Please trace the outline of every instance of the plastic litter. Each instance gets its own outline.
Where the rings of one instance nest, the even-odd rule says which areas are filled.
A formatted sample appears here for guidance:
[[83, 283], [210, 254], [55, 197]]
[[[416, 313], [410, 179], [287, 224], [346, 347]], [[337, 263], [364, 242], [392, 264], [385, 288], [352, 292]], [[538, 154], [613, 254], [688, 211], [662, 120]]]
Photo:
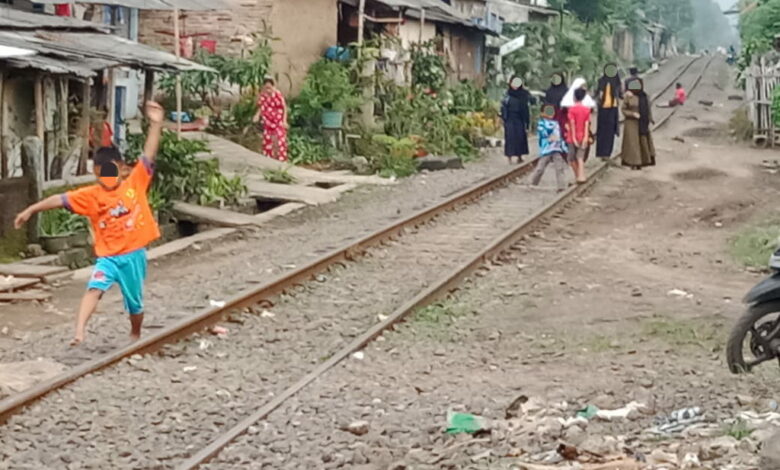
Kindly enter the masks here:
[[212, 299], [210, 302], [211, 307], [219, 308], [223, 308], [226, 304], [226, 302], [224, 301], [217, 301]]
[[467, 433], [472, 434], [480, 431], [489, 429], [489, 421], [485, 418], [471, 414], [465, 413], [448, 412], [447, 417], [447, 427], [446, 432], [449, 434], [456, 434]]
[[228, 329], [220, 326], [216, 326], [212, 327], [211, 332], [212, 334], [218, 336], [223, 337], [228, 335], [229, 331]]
[[613, 410], [602, 410], [594, 405], [588, 405], [576, 413], [576, 418], [582, 418], [589, 420], [596, 418], [608, 421], [619, 419], [627, 419], [631, 414], [644, 409], [646, 405], [636, 402], [632, 402], [622, 408]]
[[655, 420], [655, 426], [648, 431], [654, 434], [672, 434], [681, 432], [695, 424], [700, 423], [704, 421], [704, 413], [700, 407], [692, 407], [673, 411], [667, 416], [658, 416]]
[[587, 420], [591, 419], [596, 416], [596, 414], [600, 411], [599, 408], [594, 405], [588, 405], [582, 409], [577, 411], [576, 417], [581, 418], [587, 419]]

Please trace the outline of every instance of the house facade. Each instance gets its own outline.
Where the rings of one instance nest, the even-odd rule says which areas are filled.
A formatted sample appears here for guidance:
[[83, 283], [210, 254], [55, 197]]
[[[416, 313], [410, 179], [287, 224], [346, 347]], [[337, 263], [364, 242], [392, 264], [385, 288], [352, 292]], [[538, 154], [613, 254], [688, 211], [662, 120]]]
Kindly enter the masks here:
[[[278, 79], [282, 92], [295, 94], [300, 88], [311, 64], [321, 58], [328, 47], [337, 45], [338, 0], [222, 0], [230, 8], [218, 11], [182, 11], [180, 15], [182, 30], [182, 48], [186, 55], [200, 46], [220, 54], [241, 56], [252, 49], [256, 35], [266, 35], [272, 38], [273, 57], [272, 72]], [[141, 10], [138, 38], [141, 43], [154, 46], [164, 50], [174, 51], [173, 20], [173, 11]]]

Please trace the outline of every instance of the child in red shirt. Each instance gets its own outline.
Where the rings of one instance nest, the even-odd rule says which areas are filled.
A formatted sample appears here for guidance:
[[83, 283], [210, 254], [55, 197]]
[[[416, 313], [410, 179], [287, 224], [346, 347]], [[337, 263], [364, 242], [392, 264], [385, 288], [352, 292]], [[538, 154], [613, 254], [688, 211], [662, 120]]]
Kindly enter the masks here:
[[588, 92], [582, 88], [576, 89], [574, 95], [575, 105], [568, 109], [567, 141], [570, 145], [570, 163], [574, 171], [577, 183], [581, 184], [586, 182], [586, 179], [584, 167], [590, 145], [591, 125], [591, 109], [583, 104]]
[[676, 83], [675, 98], [669, 101], [666, 105], [662, 104], [658, 104], [658, 107], [663, 108], [681, 106], [685, 103], [687, 99], [687, 95], [681, 83]]
[[65, 208], [90, 219], [95, 239], [95, 253], [98, 258], [78, 313], [75, 335], [71, 345], [76, 346], [84, 341], [87, 322], [95, 311], [102, 296], [116, 283], [121, 287], [125, 308], [130, 315], [132, 339], [139, 339], [144, 316], [143, 291], [147, 265], [146, 247], [161, 235], [147, 198], [147, 193], [152, 181], [155, 161], [160, 141], [164, 111], [159, 104], [150, 101], [147, 105], [147, 117], [150, 123], [144, 154], [137, 165], [128, 174], [121, 153], [115, 147], [102, 147], [96, 154], [94, 160], [94, 172], [98, 180], [98, 184], [50, 197], [27, 208], [16, 217], [15, 224], [17, 229], [24, 225], [34, 214], [50, 209]]

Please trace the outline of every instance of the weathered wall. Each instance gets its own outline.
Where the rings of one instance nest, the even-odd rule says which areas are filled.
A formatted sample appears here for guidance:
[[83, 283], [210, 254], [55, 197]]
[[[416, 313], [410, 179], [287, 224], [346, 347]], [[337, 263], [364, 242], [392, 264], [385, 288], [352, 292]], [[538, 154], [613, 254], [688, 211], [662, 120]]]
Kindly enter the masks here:
[[27, 195], [28, 187], [28, 180], [24, 178], [10, 178], [8, 179], [0, 179], [0, 223], [0, 257], [11, 256], [15, 256], [19, 251], [24, 249], [25, 242], [24, 231], [13, 231], [14, 217], [28, 205]]
[[338, 18], [337, 0], [279, 0], [274, 3], [271, 18], [272, 33], [280, 40], [272, 42], [274, 51], [273, 64], [273, 73], [279, 76], [279, 85], [283, 92], [295, 94], [299, 91], [310, 66], [322, 57], [326, 49], [337, 44]]
[[[182, 33], [187, 34], [208, 33], [208, 35], [199, 39], [217, 40], [217, 52], [221, 54], [228, 54], [239, 55], [242, 50], [242, 42], [237, 38], [261, 31], [269, 21], [274, 0], [224, 0], [233, 7], [229, 10], [216, 12], [201, 12], [189, 11], [184, 13]], [[139, 36], [139, 42], [170, 51], [174, 51], [173, 24], [173, 12], [169, 11], [143, 10], [140, 15]], [[165, 34], [160, 32], [167, 32], [171, 34]]]
[[4, 86], [8, 87], [7, 91], [9, 123], [7, 127], [9, 131], [7, 138], [10, 146], [9, 163], [9, 177], [17, 177], [22, 175], [21, 162], [21, 142], [24, 137], [35, 134], [34, 116], [35, 112], [34, 97], [34, 81], [30, 78], [11, 78], [6, 81]]
[[454, 79], [459, 80], [473, 80], [478, 83], [482, 83], [486, 66], [484, 43], [485, 39], [484, 33], [474, 30], [454, 26], [447, 29], [445, 36], [450, 57], [450, 64], [454, 70]]
[[[183, 21], [183, 34], [207, 33], [207, 36], [197, 38], [196, 41], [207, 39], [217, 41], [217, 54], [240, 55], [243, 50], [251, 50], [252, 46], [244, 41], [254, 33], [269, 33], [280, 40], [273, 41], [274, 56], [272, 72], [279, 77], [279, 85], [285, 93], [298, 91], [311, 64], [322, 56], [326, 48], [337, 43], [337, 31], [338, 15], [337, 0], [226, 0], [234, 6], [231, 10], [216, 12], [187, 12]], [[140, 14], [139, 41], [166, 50], [174, 50], [174, 36], [160, 32], [173, 32], [173, 18], [171, 12], [146, 10]]]

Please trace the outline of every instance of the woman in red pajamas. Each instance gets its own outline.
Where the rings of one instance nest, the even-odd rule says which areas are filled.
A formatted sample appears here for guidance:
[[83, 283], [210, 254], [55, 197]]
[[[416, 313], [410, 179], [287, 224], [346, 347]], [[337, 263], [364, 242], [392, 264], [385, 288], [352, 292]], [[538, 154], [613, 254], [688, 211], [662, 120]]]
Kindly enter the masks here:
[[258, 107], [257, 113], [254, 117], [254, 122], [262, 122], [263, 126], [263, 153], [267, 156], [280, 161], [288, 161], [288, 155], [287, 132], [288, 127], [287, 120], [287, 109], [285, 99], [283, 95], [275, 86], [275, 82], [273, 78], [265, 77], [263, 88], [257, 103]]

